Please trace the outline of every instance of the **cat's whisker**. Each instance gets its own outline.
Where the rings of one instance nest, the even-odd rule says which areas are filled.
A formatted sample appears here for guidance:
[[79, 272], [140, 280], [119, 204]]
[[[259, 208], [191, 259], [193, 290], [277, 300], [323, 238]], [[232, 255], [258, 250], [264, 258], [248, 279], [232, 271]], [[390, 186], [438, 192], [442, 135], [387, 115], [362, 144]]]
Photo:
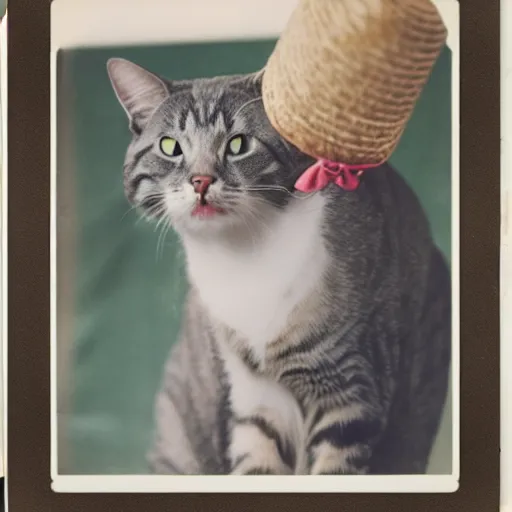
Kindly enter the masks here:
[[123, 214], [120, 220], [121, 220], [121, 223], [125, 218], [126, 216], [132, 212], [137, 209], [137, 205], [133, 205]]
[[162, 248], [164, 244], [165, 232], [166, 225], [163, 225], [158, 237], [155, 256], [156, 262], [162, 261], [161, 260], [163, 256], [163, 248]]
[[226, 189], [234, 190], [243, 192], [247, 191], [258, 190], [271, 190], [282, 191], [291, 193], [286, 187], [279, 185], [273, 185], [267, 184], [269, 185], [243, 185], [239, 187], [235, 187], [227, 185], [224, 185]]
[[153, 220], [151, 215], [150, 215], [146, 212], [142, 211], [139, 216], [139, 217], [135, 223], [134, 225], [135, 227], [139, 225], [139, 223], [143, 221], [150, 222]]
[[262, 96], [258, 96], [260, 97], [254, 98], [246, 102], [238, 108], [238, 109], [233, 116], [234, 119], [244, 108], [253, 103], [260, 101], [262, 101]]
[[264, 228], [267, 233], [272, 231], [271, 227], [266, 221], [259, 210], [257, 210], [253, 205], [252, 207], [249, 202], [249, 204], [246, 204], [245, 208], [245, 212], [260, 225]]
[[[258, 201], [262, 203], [270, 205], [275, 207], [275, 205], [263, 197], [259, 196], [253, 196], [252, 199], [254, 201]], [[303, 209], [301, 210], [301, 214], [308, 213], [310, 213], [318, 210], [320, 208], [314, 207], [312, 207], [308, 209]], [[315, 196], [314, 195], [318, 193], [316, 192], [313, 193], [303, 197], [297, 197], [297, 199], [303, 200], [310, 199]]]
[[[267, 220], [262, 213], [256, 206], [253, 201], [246, 201], [243, 210], [245, 215], [248, 216], [253, 226], [257, 226], [261, 230], [263, 230], [263, 234], [267, 235], [273, 231], [272, 226], [268, 224]], [[253, 229], [249, 225], [249, 229]]]
[[134, 224], [134, 227], [136, 227], [143, 221], [147, 221], [150, 219], [144, 213], [140, 213]]
[[279, 209], [279, 206], [276, 205], [270, 201], [263, 197], [259, 196], [251, 196], [251, 199], [250, 204], [251, 202], [254, 206], [257, 204], [262, 204], [266, 206], [269, 206], [275, 209]]
[[304, 194], [300, 192], [295, 192], [291, 191], [284, 186], [274, 185], [254, 185], [252, 186], [245, 186], [237, 188], [228, 186], [225, 188], [231, 188], [231, 190], [236, 190], [244, 193], [251, 192], [261, 192], [270, 191], [283, 192], [298, 200], [303, 200], [307, 199], [314, 194]]
[[160, 247], [161, 239], [164, 231], [164, 227], [163, 226], [159, 233], [157, 240], [155, 255], [155, 261], [157, 262], [159, 261]]
[[165, 242], [168, 234], [171, 230], [172, 228], [172, 224], [169, 219], [168, 225], [167, 223], [167, 228], [164, 237], [164, 242], [162, 246], [162, 258], [163, 256], [163, 252], [165, 248]]
[[158, 262], [160, 258], [163, 258], [163, 254], [165, 245], [165, 240], [168, 232], [172, 225], [171, 226], [170, 220], [167, 216], [163, 216], [164, 222], [162, 225], [162, 228], [159, 234], [157, 242], [156, 255], [156, 261]]
[[257, 242], [253, 235], [253, 232], [250, 225], [249, 221], [244, 217], [242, 220], [247, 229], [247, 232], [251, 238], [253, 248], [254, 247], [255, 247]]
[[[165, 222], [167, 217], [164, 215], [162, 215], [160, 219], [157, 222], [155, 227], [154, 232], [156, 232], [162, 224], [163, 223]], [[161, 213], [163, 213], [162, 211]]]
[[160, 246], [160, 257], [163, 258], [164, 251], [165, 247], [165, 243], [167, 236], [169, 232], [172, 227], [172, 225], [169, 218], [167, 218], [164, 229]]
[[136, 227], [138, 226], [140, 222], [145, 221], [149, 223], [151, 223], [154, 221], [155, 215], [153, 214], [149, 214], [146, 212], [142, 212], [137, 220], [134, 224], [135, 228]]
[[141, 203], [136, 204], [129, 209], [123, 217], [127, 215], [130, 211], [135, 210], [139, 210], [139, 216], [133, 226], [137, 226], [140, 222], [144, 220], [148, 222], [153, 221], [155, 217], [162, 215], [165, 211], [165, 206], [162, 202], [163, 195], [162, 193], [149, 195], [145, 199], [146, 202], [153, 199], [159, 199], [159, 201], [151, 206], [144, 209]]

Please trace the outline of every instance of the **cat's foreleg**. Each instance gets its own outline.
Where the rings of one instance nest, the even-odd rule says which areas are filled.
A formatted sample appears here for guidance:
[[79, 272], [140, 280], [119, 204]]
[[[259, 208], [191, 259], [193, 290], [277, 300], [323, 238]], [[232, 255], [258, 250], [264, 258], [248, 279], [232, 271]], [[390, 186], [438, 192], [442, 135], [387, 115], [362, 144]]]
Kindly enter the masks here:
[[232, 429], [232, 437], [229, 452], [231, 464], [231, 474], [251, 475], [266, 474], [294, 474], [294, 450], [289, 439], [279, 431], [279, 427], [270, 419], [270, 415], [263, 408], [253, 414], [234, 418]]
[[230, 444], [228, 454], [231, 464], [231, 474], [249, 475], [254, 474], [293, 474], [295, 470], [297, 448], [301, 442], [302, 415], [298, 406], [291, 394], [277, 383], [255, 373], [235, 354], [229, 354], [226, 359], [226, 367], [231, 389], [230, 401], [232, 412]]
[[310, 426], [306, 442], [306, 450], [309, 463], [309, 473], [317, 475], [326, 474], [366, 474], [369, 470], [369, 463], [373, 447], [383, 431], [385, 419], [382, 413], [378, 414], [378, 408], [370, 407], [364, 403], [353, 402], [355, 403], [327, 407], [319, 405], [310, 411], [309, 416]]

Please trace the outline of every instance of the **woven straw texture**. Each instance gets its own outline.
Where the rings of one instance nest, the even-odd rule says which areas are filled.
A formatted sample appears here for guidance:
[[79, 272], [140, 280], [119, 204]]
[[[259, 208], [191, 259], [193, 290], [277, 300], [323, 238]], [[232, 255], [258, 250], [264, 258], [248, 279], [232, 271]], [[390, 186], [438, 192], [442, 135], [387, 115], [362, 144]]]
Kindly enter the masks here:
[[267, 64], [263, 78], [263, 102], [271, 123], [281, 135], [309, 155], [350, 164], [376, 164], [388, 159], [396, 146], [434, 64], [446, 41], [447, 31], [437, 9], [430, 0], [300, 0], [276, 46]]

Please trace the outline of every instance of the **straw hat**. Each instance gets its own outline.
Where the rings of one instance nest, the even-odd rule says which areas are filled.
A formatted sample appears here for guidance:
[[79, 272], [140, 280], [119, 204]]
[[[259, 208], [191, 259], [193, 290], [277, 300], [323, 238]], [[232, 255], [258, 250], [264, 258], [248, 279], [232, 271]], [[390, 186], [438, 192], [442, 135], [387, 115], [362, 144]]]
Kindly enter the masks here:
[[277, 131], [304, 152], [312, 156], [354, 165], [361, 164], [377, 164], [388, 159], [397, 144], [434, 64], [446, 41], [447, 31], [437, 9], [430, 0], [300, 0], [276, 46], [267, 64], [263, 78], [263, 101], [269, 119]]

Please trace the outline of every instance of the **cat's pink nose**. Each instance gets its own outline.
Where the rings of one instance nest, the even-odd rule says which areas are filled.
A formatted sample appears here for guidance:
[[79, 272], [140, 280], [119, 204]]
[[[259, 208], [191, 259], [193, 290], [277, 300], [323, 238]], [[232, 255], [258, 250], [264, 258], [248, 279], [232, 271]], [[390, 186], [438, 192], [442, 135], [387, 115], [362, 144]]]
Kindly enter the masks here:
[[191, 177], [191, 182], [194, 188], [194, 191], [199, 194], [204, 195], [207, 191], [210, 185], [215, 182], [215, 178], [213, 176], [205, 175], [200, 175]]

